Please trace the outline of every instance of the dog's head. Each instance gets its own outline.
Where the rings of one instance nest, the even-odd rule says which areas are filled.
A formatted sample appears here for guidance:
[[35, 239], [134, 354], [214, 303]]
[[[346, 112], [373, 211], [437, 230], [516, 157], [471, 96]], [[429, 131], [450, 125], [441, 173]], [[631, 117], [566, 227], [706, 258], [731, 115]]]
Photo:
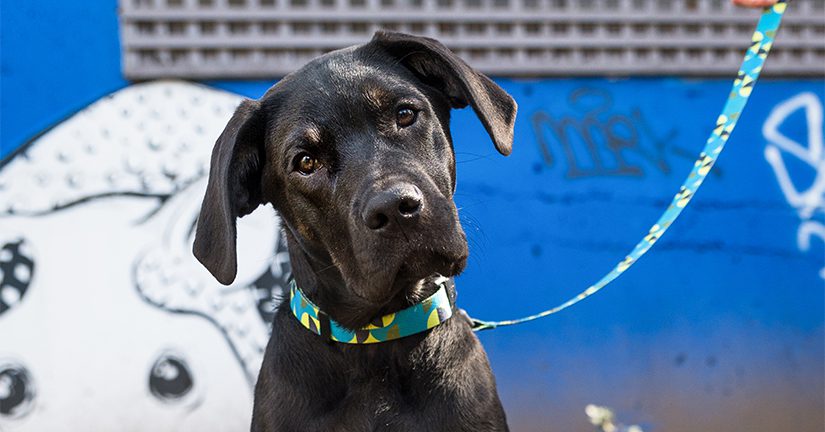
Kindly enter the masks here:
[[[329, 301], [354, 307], [384, 305], [402, 290], [413, 289], [420, 281], [436, 273], [451, 277], [462, 270], [469, 250], [452, 198], [455, 187], [455, 159], [449, 129], [450, 109], [472, 106], [500, 153], [507, 155], [511, 150], [517, 103], [490, 79], [474, 70], [435, 39], [379, 31], [369, 43], [323, 55], [279, 82], [258, 101], [243, 101], [219, 138], [212, 153], [209, 181], [197, 228], [194, 253], [220, 282], [230, 284], [236, 275], [235, 220], [264, 203], [272, 203], [284, 220], [291, 249], [300, 248], [302, 257], [291, 253], [293, 260], [308, 260], [311, 270], [302, 276], [314, 282], [343, 281], [338, 292], [321, 294]], [[293, 263], [297, 277], [303, 265]]]

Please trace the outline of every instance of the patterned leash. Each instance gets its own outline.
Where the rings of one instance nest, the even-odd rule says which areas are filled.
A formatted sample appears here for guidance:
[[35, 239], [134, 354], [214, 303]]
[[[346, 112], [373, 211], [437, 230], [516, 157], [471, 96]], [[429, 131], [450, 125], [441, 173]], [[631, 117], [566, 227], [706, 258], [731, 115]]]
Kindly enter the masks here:
[[780, 0], [778, 3], [764, 10], [753, 36], [751, 46], [747, 51], [728, 99], [704, 148], [696, 161], [692, 170], [674, 197], [672, 202], [654, 225], [650, 228], [649, 232], [622, 261], [597, 282], [576, 296], [553, 308], [533, 315], [517, 319], [501, 321], [486, 321], [470, 318], [476, 331], [524, 323], [551, 315], [570, 307], [601, 290], [634, 264], [648, 251], [673, 223], [691, 200], [713, 166], [736, 125], [747, 102], [774, 41], [783, 15], [787, 6], [786, 0]]

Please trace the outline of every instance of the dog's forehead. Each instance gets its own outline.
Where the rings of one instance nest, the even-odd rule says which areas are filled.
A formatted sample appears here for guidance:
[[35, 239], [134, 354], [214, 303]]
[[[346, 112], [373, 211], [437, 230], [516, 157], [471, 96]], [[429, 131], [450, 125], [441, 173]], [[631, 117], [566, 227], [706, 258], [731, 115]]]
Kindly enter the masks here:
[[[405, 68], [398, 65], [385, 56], [375, 54], [365, 55], [355, 47], [329, 53], [314, 60], [299, 71], [294, 78], [304, 84], [301, 99], [314, 102], [339, 103], [345, 106], [366, 102], [371, 105], [377, 105], [402, 93], [418, 93], [413, 75]], [[308, 94], [312, 96], [308, 98], [302, 96]]]
[[356, 49], [349, 48], [326, 54], [315, 59], [296, 72], [287, 77], [270, 91], [271, 102], [278, 107], [274, 111], [278, 120], [274, 123], [277, 130], [274, 135], [288, 137], [287, 141], [321, 142], [323, 131], [335, 133], [362, 126], [374, 113], [391, 110], [401, 100], [425, 100], [426, 96], [419, 87], [418, 81], [410, 71], [383, 55], [364, 55]]
[[321, 58], [318, 67], [319, 72], [331, 78], [340, 82], [355, 82], [379, 74], [382, 70], [386, 72], [386, 64], [377, 57], [365, 59], [357, 55], [357, 51], [351, 50], [336, 53], [332, 53], [328, 56]]

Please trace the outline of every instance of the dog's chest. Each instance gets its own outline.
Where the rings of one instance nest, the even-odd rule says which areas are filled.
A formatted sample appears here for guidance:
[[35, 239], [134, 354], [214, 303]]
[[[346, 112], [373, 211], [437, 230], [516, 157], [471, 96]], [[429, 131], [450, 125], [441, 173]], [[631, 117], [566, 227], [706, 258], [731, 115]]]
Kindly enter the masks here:
[[424, 373], [414, 370], [385, 367], [376, 367], [374, 368], [359, 368], [355, 371], [342, 375], [339, 382], [345, 389], [346, 398], [358, 400], [369, 407], [368, 411], [376, 415], [392, 411], [396, 412], [407, 408], [418, 408], [426, 394], [431, 393], [426, 383], [435, 380], [430, 370]]
[[[435, 432], [504, 431], [506, 425], [486, 358], [478, 341], [462, 321], [450, 321], [435, 329], [424, 338], [403, 340], [396, 343], [354, 346], [332, 345], [317, 338], [308, 338], [306, 330], [297, 326], [293, 317], [280, 314], [276, 317], [276, 327], [281, 329], [280, 337], [270, 344], [256, 391], [256, 431], [282, 430]], [[277, 428], [277, 424], [294, 426]]]
[[[437, 411], [444, 408], [432, 404], [432, 400], [428, 400], [426, 390], [419, 387], [423, 382], [410, 383], [406, 380], [384, 379], [376, 379], [368, 382], [352, 383], [343, 399], [339, 400], [334, 409], [335, 413], [330, 413], [334, 417], [346, 419], [342, 424], [354, 425], [354, 430], [387, 431], [423, 431], [432, 430], [429, 419], [442, 417]], [[434, 398], [443, 400], [442, 396]]]

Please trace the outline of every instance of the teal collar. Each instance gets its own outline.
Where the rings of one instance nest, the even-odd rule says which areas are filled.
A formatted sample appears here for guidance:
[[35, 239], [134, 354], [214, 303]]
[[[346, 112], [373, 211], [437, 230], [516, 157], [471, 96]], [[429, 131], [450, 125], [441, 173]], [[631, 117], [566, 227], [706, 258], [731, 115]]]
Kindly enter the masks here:
[[364, 328], [354, 331], [345, 328], [330, 318], [307, 298], [300, 289], [294, 279], [290, 283], [290, 308], [293, 314], [303, 326], [314, 333], [328, 338], [333, 341], [352, 344], [367, 344], [390, 341], [426, 331], [435, 327], [449, 319], [453, 315], [446, 287], [450, 280], [446, 278], [442, 278], [436, 282], [441, 286], [434, 294], [419, 303], [397, 312], [385, 315], [376, 319]]

